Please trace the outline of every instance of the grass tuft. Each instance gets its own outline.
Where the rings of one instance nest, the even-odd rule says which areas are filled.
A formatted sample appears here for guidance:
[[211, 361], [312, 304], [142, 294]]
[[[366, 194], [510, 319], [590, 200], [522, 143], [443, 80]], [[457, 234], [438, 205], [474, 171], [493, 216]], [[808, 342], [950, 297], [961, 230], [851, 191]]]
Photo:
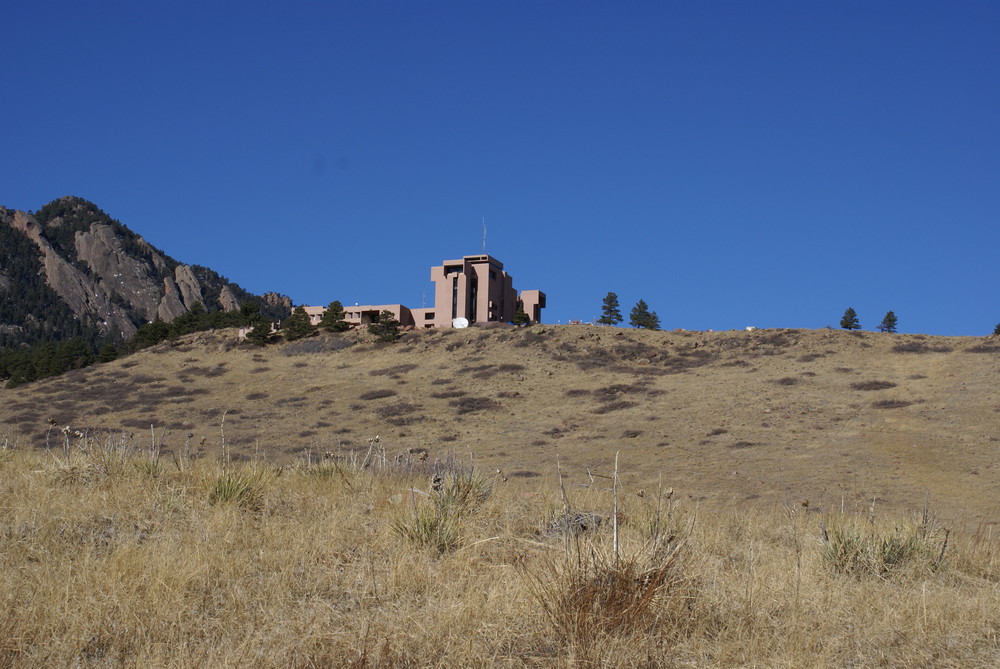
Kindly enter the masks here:
[[854, 521], [839, 524], [829, 531], [822, 553], [825, 563], [836, 572], [857, 577], [886, 577], [913, 569], [936, 570], [942, 566], [947, 533], [937, 541], [937, 534], [928, 533], [923, 526], [880, 528], [869, 523]]
[[232, 504], [247, 510], [260, 510], [263, 504], [267, 481], [267, 477], [265, 471], [261, 469], [247, 469], [243, 470], [227, 470], [217, 477], [211, 486], [209, 493], [209, 502], [213, 505], [219, 505]]

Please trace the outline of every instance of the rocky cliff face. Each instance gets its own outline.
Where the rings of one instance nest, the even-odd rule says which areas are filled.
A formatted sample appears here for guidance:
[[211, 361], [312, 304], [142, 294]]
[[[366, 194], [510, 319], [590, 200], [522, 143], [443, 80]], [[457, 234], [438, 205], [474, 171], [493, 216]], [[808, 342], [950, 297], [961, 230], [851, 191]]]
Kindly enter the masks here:
[[[93, 319], [99, 328], [119, 331], [126, 339], [136, 332], [136, 326], [122, 309], [112, 302], [106, 290], [59, 254], [44, 235], [44, 230], [34, 217], [20, 211], [15, 211], [8, 218], [9, 225], [25, 234], [38, 247], [46, 284], [53, 289], [80, 319]], [[44, 318], [45, 314], [35, 314], [35, 318]], [[0, 222], [4, 217], [5, 210], [0, 213]]]
[[[0, 207], [0, 326], [7, 332], [28, 332], [54, 309], [52, 302], [62, 302], [78, 323], [62, 323], [61, 328], [90, 330], [102, 334], [115, 333], [125, 339], [134, 335], [138, 326], [158, 318], [170, 322], [199, 302], [209, 311], [237, 309], [242, 301], [262, 301], [207, 268], [181, 264], [160, 251], [86, 200], [68, 197], [50, 203], [33, 215]], [[41, 304], [33, 304], [30, 295], [46, 295]], [[12, 232], [22, 234], [31, 244], [25, 246]], [[62, 336], [77, 336], [77, 331]]]

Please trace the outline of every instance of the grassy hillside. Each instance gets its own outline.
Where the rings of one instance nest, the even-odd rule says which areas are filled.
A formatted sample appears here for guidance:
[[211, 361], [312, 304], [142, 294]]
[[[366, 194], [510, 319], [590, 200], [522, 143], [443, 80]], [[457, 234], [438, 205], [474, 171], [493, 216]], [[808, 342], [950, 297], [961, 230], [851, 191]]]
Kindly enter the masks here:
[[262, 349], [236, 345], [233, 331], [194, 335], [109, 363], [17, 389], [0, 390], [0, 433], [26, 450], [62, 448], [63, 438], [49, 421], [97, 436], [123, 429], [149, 441], [151, 425], [165, 450], [217, 458], [223, 439], [234, 457], [266, 456], [267, 461], [286, 464], [327, 453], [342, 457], [368, 448], [368, 439], [378, 435], [391, 458], [413, 449], [428, 449], [430, 462], [453, 455], [487, 469], [497, 468], [527, 486], [554, 475], [557, 454], [566, 472], [606, 474], [618, 452], [630, 487], [646, 489], [661, 478], [686, 500], [714, 507], [750, 505], [770, 509], [809, 500], [814, 508], [864, 510], [871, 505], [902, 513], [923, 507], [926, 499], [953, 523], [994, 522], [1000, 493], [1000, 474], [995, 457], [1000, 437], [1000, 341], [996, 338], [950, 338], [841, 331], [653, 332], [583, 326], [539, 327], [409, 332], [396, 345], [375, 345], [364, 334], [328, 335]]
[[86, 452], [0, 452], [0, 666], [564, 667], [862, 667], [995, 666], [1000, 660], [1000, 557], [987, 529], [972, 535], [949, 533], [931, 517], [821, 512], [800, 503], [775, 512], [709, 512], [661, 487], [641, 492], [606, 478], [593, 485], [584, 472], [567, 473], [561, 490], [553, 479], [526, 493], [518, 481], [449, 462], [390, 457], [379, 444], [353, 458], [282, 467], [159, 460], [146, 444], [117, 435], [88, 440]]
[[198, 334], [54, 379], [0, 392], [0, 666], [215, 666], [857, 667], [994, 666], [1000, 663], [1000, 556], [995, 531], [1000, 480], [996, 462], [1000, 341], [820, 331], [673, 333], [543, 325], [535, 328], [410, 332], [397, 345], [375, 345], [358, 332], [260, 348], [237, 346], [232, 330]]

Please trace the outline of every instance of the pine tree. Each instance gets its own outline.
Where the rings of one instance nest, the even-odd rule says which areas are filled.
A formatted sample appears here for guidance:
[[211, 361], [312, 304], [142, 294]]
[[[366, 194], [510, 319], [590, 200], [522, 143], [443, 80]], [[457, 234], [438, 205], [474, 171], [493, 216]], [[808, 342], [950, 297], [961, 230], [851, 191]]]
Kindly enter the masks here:
[[658, 330], [660, 325], [659, 319], [655, 312], [651, 311], [645, 301], [640, 299], [632, 309], [630, 313], [630, 325], [633, 327], [654, 330]]
[[104, 363], [114, 361], [118, 356], [118, 351], [114, 343], [108, 342], [100, 349], [97, 359], [100, 362]]
[[616, 325], [622, 322], [623, 318], [620, 309], [619, 300], [617, 294], [613, 292], [609, 292], [604, 299], [602, 305], [602, 313], [601, 317], [597, 319], [597, 322], [604, 325]]
[[887, 333], [895, 333], [897, 326], [897, 318], [893, 311], [889, 310], [886, 314], [882, 321], [878, 327], [879, 331]]
[[518, 326], [525, 325], [529, 324], [529, 319], [525, 311], [521, 302], [518, 302], [516, 310], [512, 320], [513, 324]]
[[331, 302], [323, 314], [319, 323], [319, 327], [329, 332], [343, 332], [350, 329], [350, 325], [344, 319], [344, 309], [340, 301], [335, 301]]
[[243, 302], [240, 308], [240, 314], [241, 324], [250, 327], [254, 325], [261, 315], [260, 304], [253, 302]]
[[993, 334], [996, 335], [1000, 335], [1000, 323], [996, 324]]
[[399, 339], [401, 335], [399, 321], [395, 320], [394, 315], [389, 310], [383, 310], [375, 321], [368, 325], [368, 333], [375, 335], [377, 342], [393, 342]]
[[294, 309], [292, 315], [287, 318], [283, 325], [282, 330], [286, 339], [292, 341], [306, 337], [316, 333], [311, 323], [309, 316], [305, 311], [304, 307], [300, 306]]
[[271, 323], [266, 318], [258, 317], [249, 330], [246, 335], [247, 341], [259, 346], [263, 346], [267, 344], [272, 340], [273, 336], [271, 328]]
[[845, 312], [840, 322], [840, 327], [847, 330], [858, 330], [861, 328], [859, 320], [855, 311], [853, 308], [849, 307]]

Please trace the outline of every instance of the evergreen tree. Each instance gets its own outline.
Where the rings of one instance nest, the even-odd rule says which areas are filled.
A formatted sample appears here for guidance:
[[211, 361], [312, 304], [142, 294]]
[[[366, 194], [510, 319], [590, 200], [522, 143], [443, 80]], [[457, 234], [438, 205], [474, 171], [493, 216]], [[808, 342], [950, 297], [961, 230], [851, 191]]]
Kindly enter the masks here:
[[861, 328], [859, 320], [855, 311], [852, 307], [846, 309], [840, 323], [840, 327], [847, 330], [858, 330]]
[[529, 319], [525, 311], [522, 303], [518, 302], [516, 310], [512, 320], [513, 324], [518, 326], [525, 325], [529, 324]]
[[93, 358], [93, 353], [91, 349], [82, 338], [77, 337], [60, 343], [57, 348], [53, 360], [52, 375], [58, 375], [70, 370], [83, 368], [89, 365]]
[[287, 318], [283, 324], [282, 331], [287, 340], [292, 341], [306, 337], [316, 333], [310, 321], [310, 319], [303, 306], [298, 306], [293, 311], [292, 315]]
[[253, 324], [251, 328], [247, 333], [246, 338], [249, 342], [259, 346], [263, 346], [267, 344], [272, 340], [273, 336], [271, 329], [271, 322], [262, 317], [259, 317]]
[[598, 323], [611, 326], [619, 324], [624, 320], [620, 310], [619, 300], [617, 294], [613, 292], [609, 292], [604, 299], [602, 305], [602, 315], [597, 321]]
[[632, 309], [630, 313], [630, 325], [633, 327], [654, 330], [658, 330], [660, 325], [659, 318], [655, 312], [651, 311], [645, 301], [640, 299]]
[[401, 335], [400, 328], [400, 323], [395, 319], [393, 313], [387, 310], [383, 310], [379, 316], [373, 322], [368, 325], [368, 333], [375, 335], [377, 341], [382, 342], [393, 342], [399, 339]]
[[118, 351], [116, 347], [112, 342], [107, 342], [100, 350], [97, 357], [97, 361], [104, 363], [114, 361], [118, 356]]
[[996, 335], [1000, 335], [1000, 323], [999, 323], [995, 326], [993, 334]]
[[334, 300], [327, 308], [323, 314], [319, 323], [319, 327], [330, 332], [343, 332], [349, 330], [351, 325], [344, 321], [344, 309], [340, 301]]
[[243, 302], [240, 307], [240, 317], [242, 320], [241, 325], [250, 326], [255, 325], [257, 320], [261, 315], [260, 305], [255, 302]]
[[170, 329], [173, 336], [178, 336], [195, 332], [205, 329], [208, 321], [208, 315], [204, 307], [201, 302], [195, 302], [187, 311], [176, 318], [170, 323]]
[[878, 327], [879, 331], [887, 333], [895, 333], [897, 330], [897, 318], [893, 311], [889, 310], [886, 314], [882, 321]]
[[135, 351], [152, 346], [170, 338], [171, 334], [171, 329], [170, 325], [163, 321], [158, 316], [155, 320], [139, 327], [129, 344], [130, 350]]

